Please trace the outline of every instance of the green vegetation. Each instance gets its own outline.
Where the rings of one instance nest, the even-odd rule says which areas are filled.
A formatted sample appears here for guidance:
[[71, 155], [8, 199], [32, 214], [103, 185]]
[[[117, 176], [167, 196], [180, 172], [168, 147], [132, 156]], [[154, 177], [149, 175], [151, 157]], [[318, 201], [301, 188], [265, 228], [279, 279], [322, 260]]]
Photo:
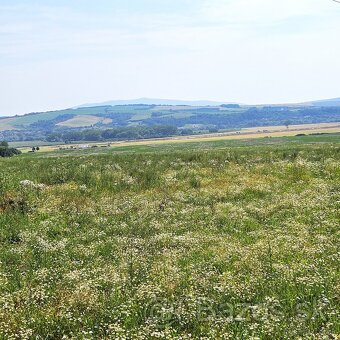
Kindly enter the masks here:
[[165, 137], [173, 136], [178, 134], [179, 132], [177, 128], [172, 126], [154, 126], [150, 127], [144, 126], [136, 126], [138, 127], [121, 128], [109, 129], [105, 130], [95, 129], [90, 129], [79, 131], [70, 131], [57, 133], [52, 133], [46, 136], [46, 140], [49, 142], [61, 142], [84, 141], [94, 141], [117, 140], [124, 140], [143, 139]]
[[15, 155], [21, 154], [22, 153], [18, 150], [14, 148], [10, 148], [8, 142], [4, 141], [0, 142], [0, 157], [11, 157]]
[[116, 338], [164, 338], [185, 339], [202, 337], [212, 339], [224, 338], [263, 339], [298, 338], [323, 339], [336, 338], [339, 334], [339, 209], [340, 153], [338, 136], [307, 136], [284, 139], [270, 146], [268, 139], [251, 142], [238, 141], [164, 145], [152, 148], [145, 146], [127, 148], [106, 150], [106, 154], [86, 154], [87, 150], [75, 157], [69, 157], [70, 153], [32, 154], [9, 159], [0, 159], [0, 338], [85, 339]]
[[192, 107], [188, 106], [127, 105], [113, 106], [103, 106], [28, 114], [23, 116], [0, 118], [0, 139], [5, 139], [13, 142], [39, 140], [48, 140], [51, 134], [61, 134], [79, 132], [88, 129], [101, 130], [123, 128], [133, 133], [135, 127], [171, 126], [178, 129], [180, 133], [191, 134], [222, 131], [261, 126], [275, 126], [290, 125], [335, 122], [339, 122], [340, 112], [340, 106], [330, 107], [304, 106], [241, 106], [232, 104], [231, 105]]
[[[143, 141], [115, 143], [107, 143], [89, 144], [87, 148], [77, 148], [77, 144], [72, 144], [56, 147], [56, 143], [46, 143], [48, 151], [44, 150], [43, 143], [36, 143], [40, 145], [45, 157], [75, 156], [94, 155], [108, 155], [126, 153], [154, 153], [180, 151], [205, 150], [231, 148], [236, 148], [250, 147], [254, 148], [267, 145], [271, 146], [296, 145], [305, 144], [327, 143], [330, 145], [337, 145], [340, 141], [340, 132], [333, 134], [317, 134], [281, 137], [267, 137], [251, 139], [246, 138], [240, 139], [227, 139], [211, 140], [204, 138], [199, 138], [183, 140], [177, 140], [165, 139], [161, 141]], [[12, 146], [21, 147], [25, 146], [30, 147], [35, 145], [29, 143], [22, 145], [19, 143], [11, 143]], [[32, 157], [32, 154], [25, 154], [21, 157]]]

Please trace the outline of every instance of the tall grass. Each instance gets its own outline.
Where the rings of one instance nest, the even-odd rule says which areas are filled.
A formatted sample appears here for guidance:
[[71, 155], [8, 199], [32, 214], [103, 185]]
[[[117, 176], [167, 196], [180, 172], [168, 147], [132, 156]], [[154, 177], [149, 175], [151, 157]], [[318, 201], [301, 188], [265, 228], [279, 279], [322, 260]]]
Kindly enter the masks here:
[[141, 338], [211, 338], [273, 339], [288, 338], [335, 339], [339, 334], [339, 203], [340, 185], [339, 149], [335, 144], [267, 146], [202, 150], [161, 151], [156, 153], [81, 155], [77, 157], [22, 157], [0, 160], [0, 336], [5, 339], [26, 338], [56, 339]]

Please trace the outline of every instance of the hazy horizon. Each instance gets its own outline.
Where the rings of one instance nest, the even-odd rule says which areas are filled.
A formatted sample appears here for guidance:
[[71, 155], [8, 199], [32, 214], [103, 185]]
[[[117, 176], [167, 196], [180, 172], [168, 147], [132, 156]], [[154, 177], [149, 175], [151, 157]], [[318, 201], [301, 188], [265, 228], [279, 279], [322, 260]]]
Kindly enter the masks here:
[[[138, 104], [151, 104], [138, 100], [140, 99], [144, 99], [149, 101], [153, 99], [161, 101], [192, 102], [208, 102], [205, 104], [200, 104], [204, 106], [213, 105], [216, 103], [216, 105], [227, 104], [236, 104], [250, 106], [255, 105], [253, 106], [260, 105], [281, 105], [279, 104], [285, 105], [300, 104], [321, 101], [334, 99], [338, 100], [340, 98], [328, 98], [318, 99], [306, 101], [288, 102], [284, 103], [272, 103], [268, 102], [256, 103], [240, 103], [228, 101], [213, 101], [201, 99], [187, 100], [183, 99], [155, 98], [149, 98], [146, 97], [142, 98], [138, 98], [122, 99], [124, 100], [119, 99], [115, 99], [111, 101], [105, 101], [97, 103], [96, 102], [92, 103], [84, 103], [67, 107], [53, 108], [41, 111], [36, 111], [24, 112], [16, 114], [12, 114], [8, 115], [4, 114], [0, 114], [0, 117], [10, 117], [18, 115], [23, 115], [27, 114], [45, 112], [62, 110], [67, 109], [72, 109], [81, 107], [94, 106], [94, 104], [98, 104], [98, 106], [103, 105], [110, 105], [109, 102], [126, 102], [124, 101], [138, 102]], [[152, 103], [158, 105], [180, 105], [180, 103], [176, 104], [171, 103], [167, 104], [162, 104]], [[132, 105], [137, 103], [128, 104], [126, 103], [118, 103], [114, 105]], [[189, 103], [184, 105], [190, 105]]]
[[0, 6], [0, 116], [55, 110], [90, 103], [141, 98], [160, 98], [180, 100], [202, 100], [248, 104], [272, 104], [305, 102], [339, 97], [338, 82], [340, 75], [340, 47], [337, 34], [340, 30], [340, 4], [330, 0], [271, 1], [267, 0], [151, 0], [114, 1], [64, 0], [54, 1], [2, 0]]

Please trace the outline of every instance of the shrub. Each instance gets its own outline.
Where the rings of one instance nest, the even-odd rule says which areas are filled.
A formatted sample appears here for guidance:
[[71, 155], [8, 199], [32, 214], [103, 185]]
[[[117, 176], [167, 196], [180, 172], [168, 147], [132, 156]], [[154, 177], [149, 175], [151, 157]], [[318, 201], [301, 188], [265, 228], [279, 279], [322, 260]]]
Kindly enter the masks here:
[[4, 146], [1, 145], [0, 148], [0, 157], [11, 157], [15, 155], [21, 154], [21, 151], [17, 149], [13, 148], [11, 148]]

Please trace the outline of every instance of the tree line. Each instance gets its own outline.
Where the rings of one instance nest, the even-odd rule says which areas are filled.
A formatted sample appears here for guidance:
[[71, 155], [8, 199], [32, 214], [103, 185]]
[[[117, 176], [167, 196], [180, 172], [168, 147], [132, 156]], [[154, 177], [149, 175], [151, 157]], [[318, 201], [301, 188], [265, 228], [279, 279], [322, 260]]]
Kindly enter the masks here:
[[46, 140], [50, 142], [62, 142], [87, 141], [95, 141], [118, 140], [126, 140], [145, 139], [167, 137], [177, 135], [179, 132], [177, 127], [173, 126], [161, 125], [163, 126], [147, 126], [125, 127], [102, 130], [98, 129], [91, 129], [81, 130], [67, 131], [55, 132], [51, 133], [46, 136]]

